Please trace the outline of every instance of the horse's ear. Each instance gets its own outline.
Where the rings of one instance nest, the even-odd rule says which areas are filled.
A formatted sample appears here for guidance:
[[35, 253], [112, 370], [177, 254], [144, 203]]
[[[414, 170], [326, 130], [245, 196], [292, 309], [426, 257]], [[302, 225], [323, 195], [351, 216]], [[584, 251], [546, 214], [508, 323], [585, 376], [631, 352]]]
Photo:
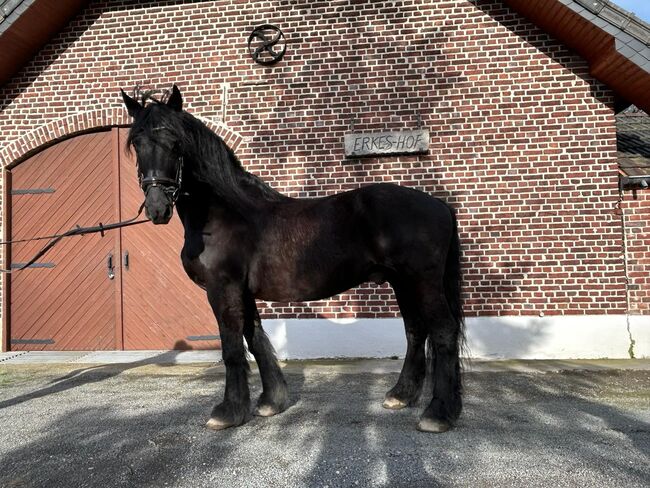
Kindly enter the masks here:
[[177, 111], [182, 111], [182, 98], [181, 93], [175, 83], [172, 88], [172, 92], [167, 102], [167, 106]]
[[135, 117], [143, 108], [136, 100], [132, 98], [128, 95], [121, 89], [121, 94], [128, 112], [131, 117]]

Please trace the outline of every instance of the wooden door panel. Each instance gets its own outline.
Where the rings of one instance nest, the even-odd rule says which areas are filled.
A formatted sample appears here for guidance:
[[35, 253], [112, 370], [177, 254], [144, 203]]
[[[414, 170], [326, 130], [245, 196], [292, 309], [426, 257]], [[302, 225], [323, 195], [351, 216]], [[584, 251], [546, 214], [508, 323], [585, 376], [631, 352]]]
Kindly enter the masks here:
[[[216, 322], [205, 293], [188, 278], [181, 264], [180, 253], [183, 243], [183, 227], [176, 214], [168, 224], [156, 226], [149, 223], [122, 229], [122, 250], [129, 253], [129, 268], [122, 270], [123, 304], [123, 332], [125, 349], [214, 349], [219, 347]], [[143, 194], [138, 185], [134, 155], [126, 153], [124, 145], [128, 131], [122, 130], [120, 136], [120, 190], [122, 219], [135, 215], [144, 198]]]
[[[114, 237], [94, 234], [65, 239], [40, 259], [39, 266], [10, 275], [10, 324], [11, 350], [84, 350], [113, 349], [115, 345], [115, 303], [116, 283], [108, 278], [106, 260], [109, 253], [114, 252]], [[11, 225], [12, 240], [57, 233], [78, 225], [84, 226], [113, 221], [116, 215], [111, 183], [115, 179], [110, 132], [100, 132], [80, 136], [64, 141], [42, 151], [12, 170]], [[25, 262], [41, 249], [46, 240], [12, 245], [12, 263]]]

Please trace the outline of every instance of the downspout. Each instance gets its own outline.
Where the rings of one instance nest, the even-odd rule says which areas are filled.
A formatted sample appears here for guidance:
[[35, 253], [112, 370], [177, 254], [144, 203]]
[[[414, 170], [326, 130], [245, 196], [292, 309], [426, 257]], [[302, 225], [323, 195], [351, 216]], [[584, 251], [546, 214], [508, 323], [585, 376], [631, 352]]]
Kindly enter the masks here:
[[630, 281], [628, 271], [627, 233], [626, 226], [624, 208], [622, 204], [624, 199], [623, 186], [619, 184], [619, 198], [616, 206], [620, 213], [621, 218], [622, 240], [622, 249], [624, 270], [626, 305], [626, 310], [625, 314], [626, 318], [626, 325], [629, 341], [628, 355], [631, 359], [635, 359], [635, 355], [634, 351], [635, 341], [632, 336], [631, 330], [630, 317], [631, 304], [630, 299]]

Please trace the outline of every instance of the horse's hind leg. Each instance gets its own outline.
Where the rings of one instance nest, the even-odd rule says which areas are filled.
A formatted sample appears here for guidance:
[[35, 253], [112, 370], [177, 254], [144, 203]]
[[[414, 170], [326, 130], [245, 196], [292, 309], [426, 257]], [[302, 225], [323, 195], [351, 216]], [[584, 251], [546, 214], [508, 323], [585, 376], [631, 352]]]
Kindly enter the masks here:
[[459, 416], [462, 410], [460, 361], [459, 354], [459, 343], [461, 339], [461, 323], [454, 318], [444, 292], [432, 290], [431, 296], [423, 297], [423, 307], [424, 315], [428, 328], [428, 349], [433, 389], [431, 401], [423, 413], [418, 426], [418, 430], [429, 432], [445, 432], [451, 428]]
[[394, 283], [393, 286], [404, 322], [407, 342], [407, 350], [403, 366], [397, 384], [386, 394], [383, 406], [389, 409], [400, 409], [414, 404], [419, 397], [426, 374], [425, 349], [425, 342], [427, 335], [427, 329], [421, 318], [413, 298], [412, 291], [408, 289], [406, 285]]
[[282, 372], [276, 360], [273, 347], [263, 329], [254, 298], [248, 295], [245, 299], [246, 310], [244, 328], [244, 334], [249, 350], [253, 355], [258, 365], [262, 382], [263, 390], [254, 413], [265, 417], [274, 415], [286, 410], [288, 399], [288, 389]]
[[400, 309], [404, 318], [408, 345], [404, 365], [396, 386], [387, 393], [384, 403], [385, 408], [401, 408], [413, 403], [419, 395], [427, 369], [424, 350], [425, 340], [428, 340], [428, 368], [432, 377], [433, 395], [418, 424], [418, 430], [430, 432], [443, 432], [449, 429], [457, 419], [462, 408], [459, 348], [461, 325], [454, 317], [449, 306], [442, 283], [442, 277], [436, 273], [395, 284], [395, 289]]

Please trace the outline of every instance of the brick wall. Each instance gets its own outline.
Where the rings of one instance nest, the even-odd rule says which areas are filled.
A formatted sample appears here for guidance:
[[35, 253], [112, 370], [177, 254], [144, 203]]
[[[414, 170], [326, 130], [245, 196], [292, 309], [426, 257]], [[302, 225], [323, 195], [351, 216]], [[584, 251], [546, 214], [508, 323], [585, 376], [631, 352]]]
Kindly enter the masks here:
[[[5, 164], [42, 142], [92, 124], [113, 124], [125, 121], [118, 90], [139, 84], [164, 89], [175, 81], [183, 91], [188, 110], [212, 122], [226, 124], [239, 141], [235, 150], [246, 167], [286, 194], [303, 197], [327, 195], [378, 181], [391, 181], [436, 194], [457, 207], [464, 251], [466, 313], [471, 316], [517, 314], [597, 314], [625, 312], [626, 304], [620, 216], [616, 215], [617, 192], [615, 132], [612, 92], [589, 75], [586, 62], [496, 0], [376, 1], [230, 1], [206, 2], [93, 2], [0, 92], [0, 156]], [[264, 304], [263, 317], [392, 317], [399, 314], [389, 287], [363, 286], [327, 301], [298, 304]], [[355, 130], [415, 128], [418, 116], [431, 132], [431, 148], [429, 156], [352, 160], [344, 158], [342, 139], [353, 123]], [[256, 66], [248, 56], [246, 40], [253, 27], [266, 22], [279, 25], [289, 40], [285, 60], [273, 67]]]

